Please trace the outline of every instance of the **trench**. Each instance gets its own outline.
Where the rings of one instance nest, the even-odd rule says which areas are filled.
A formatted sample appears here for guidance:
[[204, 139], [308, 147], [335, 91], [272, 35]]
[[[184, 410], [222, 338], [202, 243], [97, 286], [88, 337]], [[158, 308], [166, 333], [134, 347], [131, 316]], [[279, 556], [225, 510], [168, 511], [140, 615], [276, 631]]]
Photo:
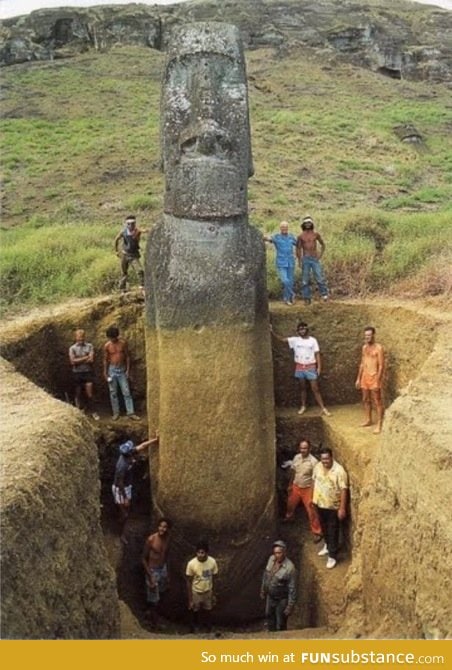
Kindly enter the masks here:
[[[358, 428], [362, 411], [354, 383], [364, 327], [373, 324], [377, 329], [377, 339], [384, 344], [387, 354], [387, 379], [385, 389], [385, 404], [387, 408], [413, 378], [428, 356], [434, 343], [434, 324], [420, 314], [394, 306], [365, 303], [332, 302], [327, 305], [313, 304], [308, 309], [290, 308], [277, 304], [272, 305], [270, 314], [274, 330], [285, 337], [292, 334], [300, 317], [308, 321], [312, 334], [319, 340], [325, 372], [321, 382], [322, 395], [332, 414], [329, 418], [321, 417], [312, 397], [308, 398], [309, 408], [305, 415], [298, 417], [299, 391], [292, 374], [292, 359], [286, 345], [274, 341], [273, 346], [276, 429], [276, 498], [278, 507], [276, 535], [289, 543], [288, 555], [295, 563], [299, 576], [298, 603], [289, 623], [291, 629], [317, 629], [338, 630], [343, 623], [348, 597], [346, 579], [360, 525], [359, 512], [360, 502], [365, 491], [365, 478], [379, 444], [380, 437]], [[21, 373], [53, 396], [72, 403], [71, 378], [66, 359], [74, 328], [82, 327], [98, 352], [105, 340], [105, 328], [115, 322], [128, 340], [132, 355], [133, 379], [132, 390], [142, 421], [132, 424], [124, 418], [112, 423], [106, 390], [99, 387], [97, 398], [101, 421], [92, 427], [99, 455], [101, 487], [101, 520], [108, 557], [116, 573], [119, 598], [124, 601], [143, 629], [145, 608], [141, 554], [144, 540], [151, 530], [151, 493], [146, 463], [139, 464], [135, 474], [134, 505], [127, 529], [128, 544], [124, 547], [118, 540], [116, 512], [110, 493], [118, 444], [125, 439], [140, 441], [147, 437], [145, 359], [143, 336], [143, 304], [139, 295], [91, 301], [48, 318], [39, 317], [31, 327], [10, 329], [1, 344], [1, 354]], [[310, 537], [304, 512], [298, 508], [294, 524], [281, 524], [281, 518], [285, 509], [286, 472], [279, 466], [294, 454], [301, 437], [308, 437], [314, 445], [314, 455], [321, 445], [332, 447], [335, 457], [347, 470], [350, 480], [349, 516], [343, 526], [340, 561], [334, 570], [327, 572]], [[188, 622], [183, 615], [175, 618], [163, 609], [160, 630], [163, 634], [188, 634]], [[262, 630], [263, 618], [249, 623], [219, 622], [218, 627], [224, 635]], [[36, 349], [44, 347], [52, 351], [52, 361], [34, 356]], [[99, 354], [96, 361], [96, 378], [100, 378], [101, 363]]]

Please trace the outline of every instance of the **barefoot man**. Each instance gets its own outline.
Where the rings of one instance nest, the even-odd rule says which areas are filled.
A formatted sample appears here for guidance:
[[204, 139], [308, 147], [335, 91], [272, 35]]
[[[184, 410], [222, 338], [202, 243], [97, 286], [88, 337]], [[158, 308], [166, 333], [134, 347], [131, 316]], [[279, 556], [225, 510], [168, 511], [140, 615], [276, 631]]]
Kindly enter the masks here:
[[146, 582], [146, 597], [148, 606], [147, 615], [149, 622], [153, 626], [157, 624], [157, 606], [161, 599], [162, 593], [168, 589], [168, 580], [167, 557], [169, 547], [171, 523], [167, 518], [161, 517], [157, 523], [157, 531], [149, 536], [145, 542], [142, 559], [143, 566], [145, 570]]
[[373, 432], [377, 434], [381, 432], [383, 419], [384, 410], [382, 398], [382, 384], [385, 360], [384, 359], [384, 350], [382, 346], [375, 342], [375, 328], [370, 326], [364, 329], [364, 344], [362, 348], [362, 355], [357, 377], [356, 382], [356, 388], [362, 390], [362, 397], [365, 413], [365, 420], [362, 427], [372, 426], [372, 402], [375, 406], [377, 415], [377, 425]]

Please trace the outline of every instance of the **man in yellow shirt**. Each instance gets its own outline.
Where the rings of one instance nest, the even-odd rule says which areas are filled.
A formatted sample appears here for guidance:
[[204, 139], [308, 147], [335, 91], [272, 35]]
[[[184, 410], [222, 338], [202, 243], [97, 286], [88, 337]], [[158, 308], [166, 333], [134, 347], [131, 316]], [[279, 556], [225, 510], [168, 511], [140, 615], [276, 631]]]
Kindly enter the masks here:
[[326, 567], [330, 569], [336, 567], [339, 544], [340, 523], [346, 516], [346, 510], [348, 486], [348, 477], [343, 467], [334, 460], [331, 449], [324, 447], [320, 453], [320, 462], [314, 467], [313, 474], [314, 487], [313, 496], [313, 503], [316, 507], [326, 545], [318, 552], [318, 556], [328, 556]]

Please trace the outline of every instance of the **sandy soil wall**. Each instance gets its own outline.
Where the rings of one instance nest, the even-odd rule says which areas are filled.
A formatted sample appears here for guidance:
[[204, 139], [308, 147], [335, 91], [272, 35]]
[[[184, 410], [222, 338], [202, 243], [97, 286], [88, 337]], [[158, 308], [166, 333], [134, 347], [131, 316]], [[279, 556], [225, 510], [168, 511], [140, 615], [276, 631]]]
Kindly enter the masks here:
[[452, 463], [452, 404], [451, 373], [452, 347], [449, 334], [450, 325], [440, 327], [436, 346], [417, 377], [402, 396], [397, 399], [387, 413], [382, 443], [374, 461], [373, 478], [359, 512], [365, 520], [359, 555], [362, 573], [363, 603], [369, 630], [376, 631], [378, 636], [435, 637], [452, 636], [452, 579], [450, 567], [452, 563], [451, 477]]
[[115, 577], [106, 557], [100, 524], [99, 496], [100, 492], [97, 452], [89, 422], [68, 405], [52, 398], [16, 372], [10, 364], [0, 359], [0, 373], [2, 380], [2, 422], [0, 432], [2, 460], [1, 493], [1, 546], [2, 637], [17, 639], [104, 639], [119, 637], [119, 616]]

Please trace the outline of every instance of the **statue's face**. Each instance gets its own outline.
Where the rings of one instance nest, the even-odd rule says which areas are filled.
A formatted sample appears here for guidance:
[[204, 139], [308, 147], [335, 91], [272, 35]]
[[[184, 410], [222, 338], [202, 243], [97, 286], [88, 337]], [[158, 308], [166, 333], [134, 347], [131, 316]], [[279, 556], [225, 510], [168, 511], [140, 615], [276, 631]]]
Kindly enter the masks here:
[[166, 180], [165, 211], [178, 217], [197, 219], [239, 216], [247, 213], [247, 179], [252, 172], [246, 79], [243, 59], [234, 58], [231, 54], [201, 51], [189, 53], [185, 46], [181, 55], [171, 58], [166, 69], [162, 102], [162, 144], [163, 164]]

